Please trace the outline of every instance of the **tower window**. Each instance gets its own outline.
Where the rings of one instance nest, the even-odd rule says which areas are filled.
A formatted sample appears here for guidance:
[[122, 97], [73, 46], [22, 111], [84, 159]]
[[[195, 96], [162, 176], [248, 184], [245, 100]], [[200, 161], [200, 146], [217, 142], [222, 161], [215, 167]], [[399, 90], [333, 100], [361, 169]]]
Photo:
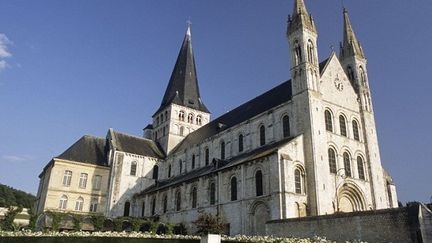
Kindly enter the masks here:
[[349, 80], [353, 82], [354, 80], [354, 71], [353, 71], [351, 66], [348, 66], [347, 68], [348, 76]]
[[314, 63], [314, 46], [311, 40], [309, 40], [308, 43], [308, 60], [310, 63]]
[[220, 153], [220, 157], [223, 161], [225, 158], [225, 143], [223, 140], [220, 144], [220, 151], [221, 155]]
[[296, 64], [300, 64], [302, 61], [302, 54], [301, 47], [298, 41], [296, 39], [294, 46], [295, 58]]
[[337, 170], [336, 163], [336, 156], [335, 151], [331, 148], [329, 148], [328, 151], [328, 155], [329, 163], [330, 173], [332, 173], [336, 174]]
[[182, 160], [179, 160], [179, 174], [182, 174], [183, 168], [183, 164]]
[[351, 169], [351, 165], [350, 160], [351, 160], [349, 155], [346, 151], [343, 155], [344, 164], [345, 170], [345, 176], [350, 177], [352, 177]]
[[243, 140], [243, 136], [241, 133], [238, 138], [238, 151], [241, 152], [244, 150]]
[[168, 178], [172, 177], [171, 176], [171, 171], [172, 167], [170, 163], [168, 166]]
[[179, 114], [179, 119], [180, 121], [184, 121], [185, 117], [185, 115], [184, 111], [180, 111]]
[[332, 132], [333, 132], [333, 128], [332, 115], [330, 111], [328, 110], [326, 110], [325, 113], [325, 120], [326, 130]]
[[352, 121], [353, 135], [355, 140], [360, 141], [359, 133], [359, 129], [358, 124], [356, 120], [354, 120]]
[[255, 173], [255, 180], [256, 192], [256, 196], [260, 196], [263, 195], [263, 189], [262, 172], [263, 171], [259, 170]]
[[290, 135], [290, 127], [289, 116], [285, 115], [285, 117], [284, 115], [282, 119], [283, 135], [285, 137], [289, 137]]
[[357, 163], [358, 171], [359, 179], [365, 180], [365, 178], [364, 163], [362, 157], [358, 156], [357, 159]]
[[209, 163], [209, 148], [206, 147], [205, 150], [205, 165], [208, 165]]
[[259, 139], [260, 137], [259, 141], [260, 145], [261, 146], [265, 145], [266, 140], [265, 133], [265, 126], [263, 125], [262, 124], [259, 128]]
[[196, 208], [197, 206], [197, 188], [195, 187], [193, 187], [191, 195], [192, 197], [192, 208]]
[[137, 162], [135, 161], [134, 160], [131, 164], [130, 171], [130, 175], [132, 176], [136, 176], [137, 168]]
[[196, 124], [198, 125], [202, 125], [202, 119], [201, 115], [197, 115], [196, 120]]
[[231, 198], [230, 196], [231, 201], [233, 201], [237, 200], [237, 181], [236, 177], [232, 177], [231, 180], [231, 184], [230, 182], [231, 188], [230, 187], [231, 196], [230, 194]]
[[214, 205], [215, 204], [216, 192], [215, 183], [211, 183], [210, 186], [210, 205]]
[[192, 123], [193, 125], [194, 115], [191, 113], [189, 113], [188, 116], [188, 123]]
[[360, 75], [361, 84], [365, 86], [366, 84], [366, 75], [364, 70], [362, 66], [359, 67]]
[[143, 200], [142, 205], [141, 212], [141, 216], [144, 217], [145, 215], [145, 203]]
[[342, 115], [340, 115], [339, 118], [340, 130], [340, 134], [343, 136], [347, 137], [346, 121], [345, 117]]

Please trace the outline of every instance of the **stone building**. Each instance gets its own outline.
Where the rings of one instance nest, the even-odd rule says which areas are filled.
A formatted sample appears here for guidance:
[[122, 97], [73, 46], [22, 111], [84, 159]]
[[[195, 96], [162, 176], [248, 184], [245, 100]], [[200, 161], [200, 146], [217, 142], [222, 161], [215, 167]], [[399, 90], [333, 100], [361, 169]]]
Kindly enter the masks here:
[[[153, 116], [153, 122], [144, 128], [144, 136], [140, 138], [109, 130], [106, 138], [84, 137], [65, 152], [51, 161], [40, 175], [40, 186], [38, 194], [38, 210], [75, 211], [85, 213], [102, 212], [109, 217], [127, 216], [144, 217], [158, 215], [162, 221], [174, 223], [184, 222], [193, 232], [193, 222], [202, 211], [220, 215], [227, 222], [226, 229], [228, 234], [265, 234], [265, 221], [330, 214], [340, 211], [349, 212], [398, 207], [395, 186], [381, 164], [367, 70], [367, 61], [362, 48], [353, 31], [347, 11], [343, 11], [344, 31], [339, 56], [334, 52], [322, 61], [318, 61], [317, 41], [318, 33], [312, 16], [308, 13], [303, 0], [295, 0], [293, 12], [289, 19], [287, 33], [291, 62], [291, 79], [213, 120], [200, 96], [189, 27], [185, 35], [176, 63], [160, 106]], [[87, 174], [89, 187], [83, 186], [82, 174]], [[98, 189], [90, 185], [90, 180], [102, 182]]]

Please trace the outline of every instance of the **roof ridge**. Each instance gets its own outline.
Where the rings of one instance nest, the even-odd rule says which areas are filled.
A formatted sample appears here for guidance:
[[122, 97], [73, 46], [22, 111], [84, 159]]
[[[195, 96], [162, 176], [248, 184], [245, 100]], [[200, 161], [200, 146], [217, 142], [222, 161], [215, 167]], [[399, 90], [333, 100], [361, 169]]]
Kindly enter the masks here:
[[137, 136], [135, 135], [131, 135], [126, 133], [120, 132], [116, 132], [118, 131], [113, 130], [113, 132], [119, 134], [133, 138], [137, 138], [138, 139], [147, 141], [154, 142], [153, 140], [142, 137]]

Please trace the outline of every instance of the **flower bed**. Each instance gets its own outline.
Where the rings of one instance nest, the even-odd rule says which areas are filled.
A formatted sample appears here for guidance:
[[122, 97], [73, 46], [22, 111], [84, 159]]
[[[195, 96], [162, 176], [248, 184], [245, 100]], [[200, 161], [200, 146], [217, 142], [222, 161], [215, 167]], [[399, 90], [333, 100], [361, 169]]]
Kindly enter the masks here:
[[[32, 242], [39, 243], [54, 243], [58, 242], [65, 243], [77, 242], [84, 243], [94, 243], [98, 242], [109, 243], [114, 243], [119, 241], [119, 238], [122, 238], [121, 242], [130, 243], [180, 243], [198, 243], [202, 237], [198, 236], [188, 235], [160, 235], [148, 233], [136, 232], [85, 232], [81, 231], [71, 232], [35, 232], [27, 230], [13, 232], [9, 231], [0, 231], [0, 243], [6, 242], [9, 243]], [[252, 242], [275, 243], [327, 243], [334, 242], [324, 239], [326, 238], [315, 237], [311, 239], [289, 238], [284, 238], [268, 236], [245, 236], [239, 235], [237, 236], [222, 236], [222, 242]]]

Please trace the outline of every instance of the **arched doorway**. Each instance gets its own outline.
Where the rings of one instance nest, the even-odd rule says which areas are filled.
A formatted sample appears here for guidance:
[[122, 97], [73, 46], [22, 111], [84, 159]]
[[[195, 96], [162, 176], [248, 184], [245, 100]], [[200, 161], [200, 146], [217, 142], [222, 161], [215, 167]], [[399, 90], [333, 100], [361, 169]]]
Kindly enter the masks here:
[[339, 192], [338, 199], [338, 211], [345, 212], [362, 211], [366, 209], [365, 202], [363, 195], [363, 194], [358, 187], [350, 183], [345, 183], [341, 188]]
[[250, 235], [265, 235], [266, 233], [265, 228], [265, 224], [269, 219], [270, 221], [270, 211], [266, 204], [262, 202], [257, 202], [251, 206], [251, 216], [250, 220], [251, 224], [251, 230]]

